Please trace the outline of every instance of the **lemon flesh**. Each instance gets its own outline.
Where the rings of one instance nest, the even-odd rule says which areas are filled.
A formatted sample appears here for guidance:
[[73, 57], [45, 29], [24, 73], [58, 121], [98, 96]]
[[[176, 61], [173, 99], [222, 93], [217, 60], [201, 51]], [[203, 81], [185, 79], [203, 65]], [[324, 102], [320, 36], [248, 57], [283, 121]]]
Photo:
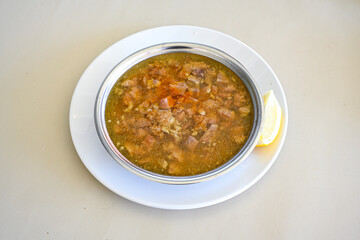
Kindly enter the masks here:
[[274, 90], [270, 90], [263, 96], [264, 100], [265, 108], [265, 113], [263, 129], [259, 140], [256, 146], [266, 146], [273, 142], [277, 136], [279, 132], [281, 123], [281, 119], [282, 111], [273, 91]]

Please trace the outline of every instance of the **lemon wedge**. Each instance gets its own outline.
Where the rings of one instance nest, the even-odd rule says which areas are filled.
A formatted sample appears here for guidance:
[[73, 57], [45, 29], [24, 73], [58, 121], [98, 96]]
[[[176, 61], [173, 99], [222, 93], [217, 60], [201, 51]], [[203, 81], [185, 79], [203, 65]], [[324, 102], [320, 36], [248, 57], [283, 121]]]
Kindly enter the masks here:
[[274, 90], [270, 90], [263, 96], [264, 100], [265, 108], [265, 115], [263, 129], [259, 140], [256, 146], [266, 146], [272, 143], [278, 135], [281, 123], [282, 110], [277, 100], [273, 91]]

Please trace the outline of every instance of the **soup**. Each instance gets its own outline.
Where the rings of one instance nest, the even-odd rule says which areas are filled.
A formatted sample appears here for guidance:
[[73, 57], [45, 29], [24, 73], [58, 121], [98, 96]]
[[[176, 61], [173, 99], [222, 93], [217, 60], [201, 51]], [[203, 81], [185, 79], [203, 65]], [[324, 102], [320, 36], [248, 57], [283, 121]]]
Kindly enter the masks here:
[[129, 161], [138, 166], [149, 171], [164, 175], [179, 176], [188, 176], [200, 174], [215, 169], [228, 161], [244, 146], [251, 132], [254, 115], [254, 110], [249, 92], [239, 77], [224, 65], [210, 58], [190, 53], [177, 52], [164, 54], [149, 58], [135, 65], [119, 78], [110, 92], [105, 109], [105, 118], [107, 130], [114, 145]]

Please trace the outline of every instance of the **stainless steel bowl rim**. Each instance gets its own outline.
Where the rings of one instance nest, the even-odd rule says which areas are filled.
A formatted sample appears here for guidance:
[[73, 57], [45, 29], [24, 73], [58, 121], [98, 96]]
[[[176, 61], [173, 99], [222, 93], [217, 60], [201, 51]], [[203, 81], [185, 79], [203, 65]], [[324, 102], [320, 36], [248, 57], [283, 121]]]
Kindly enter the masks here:
[[[228, 54], [220, 50], [210, 46], [195, 43], [179, 42], [174, 42], [170, 43], [163, 43], [142, 49], [130, 55], [118, 63], [109, 73], [105, 78], [100, 88], [96, 98], [94, 115], [95, 119], [95, 126], [99, 137], [103, 145], [112, 158], [118, 162], [124, 168], [141, 177], [157, 182], [169, 184], [185, 184], [196, 183], [212, 179], [226, 173], [246, 159], [255, 147], [260, 137], [264, 118], [264, 104], [263, 99], [256, 82], [246, 68], [239, 62]], [[240, 77], [246, 86], [251, 96], [254, 108], [254, 120], [251, 133], [247, 141], [241, 150], [230, 160], [221, 166], [208, 172], [197, 175], [189, 176], [171, 176], [163, 175], [148, 171], [134, 164], [123, 156], [113, 143], [107, 131], [105, 119], [105, 110], [107, 99], [112, 88], [119, 78], [129, 69], [138, 63], [151, 57], [172, 52], [183, 52], [192, 53], [205, 56], [213, 59], [223, 64], [229, 68]]]

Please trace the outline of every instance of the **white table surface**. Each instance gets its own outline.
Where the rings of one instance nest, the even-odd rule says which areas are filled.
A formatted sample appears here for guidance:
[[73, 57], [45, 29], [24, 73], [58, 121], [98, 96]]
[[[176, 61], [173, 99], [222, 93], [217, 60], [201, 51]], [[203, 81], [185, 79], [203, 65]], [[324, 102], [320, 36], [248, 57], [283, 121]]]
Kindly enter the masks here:
[[[358, 153], [360, 110], [360, 0], [298, 1], [70, 1], [18, 1], [2, 0], [0, 4], [0, 231], [0, 239], [235, 239], [360, 239], [360, 158]], [[99, 183], [82, 164], [75, 150], [70, 136], [68, 116], [72, 93], [82, 73], [95, 57], [113, 43], [130, 34], [153, 27], [175, 24], [193, 25], [215, 29], [238, 38], [256, 51], [270, 64], [282, 83], [287, 98], [289, 110], [289, 125], [287, 138], [278, 159], [268, 173], [252, 187], [240, 195], [225, 202], [205, 208], [181, 211], [163, 210], [142, 206], [118, 196]]]

